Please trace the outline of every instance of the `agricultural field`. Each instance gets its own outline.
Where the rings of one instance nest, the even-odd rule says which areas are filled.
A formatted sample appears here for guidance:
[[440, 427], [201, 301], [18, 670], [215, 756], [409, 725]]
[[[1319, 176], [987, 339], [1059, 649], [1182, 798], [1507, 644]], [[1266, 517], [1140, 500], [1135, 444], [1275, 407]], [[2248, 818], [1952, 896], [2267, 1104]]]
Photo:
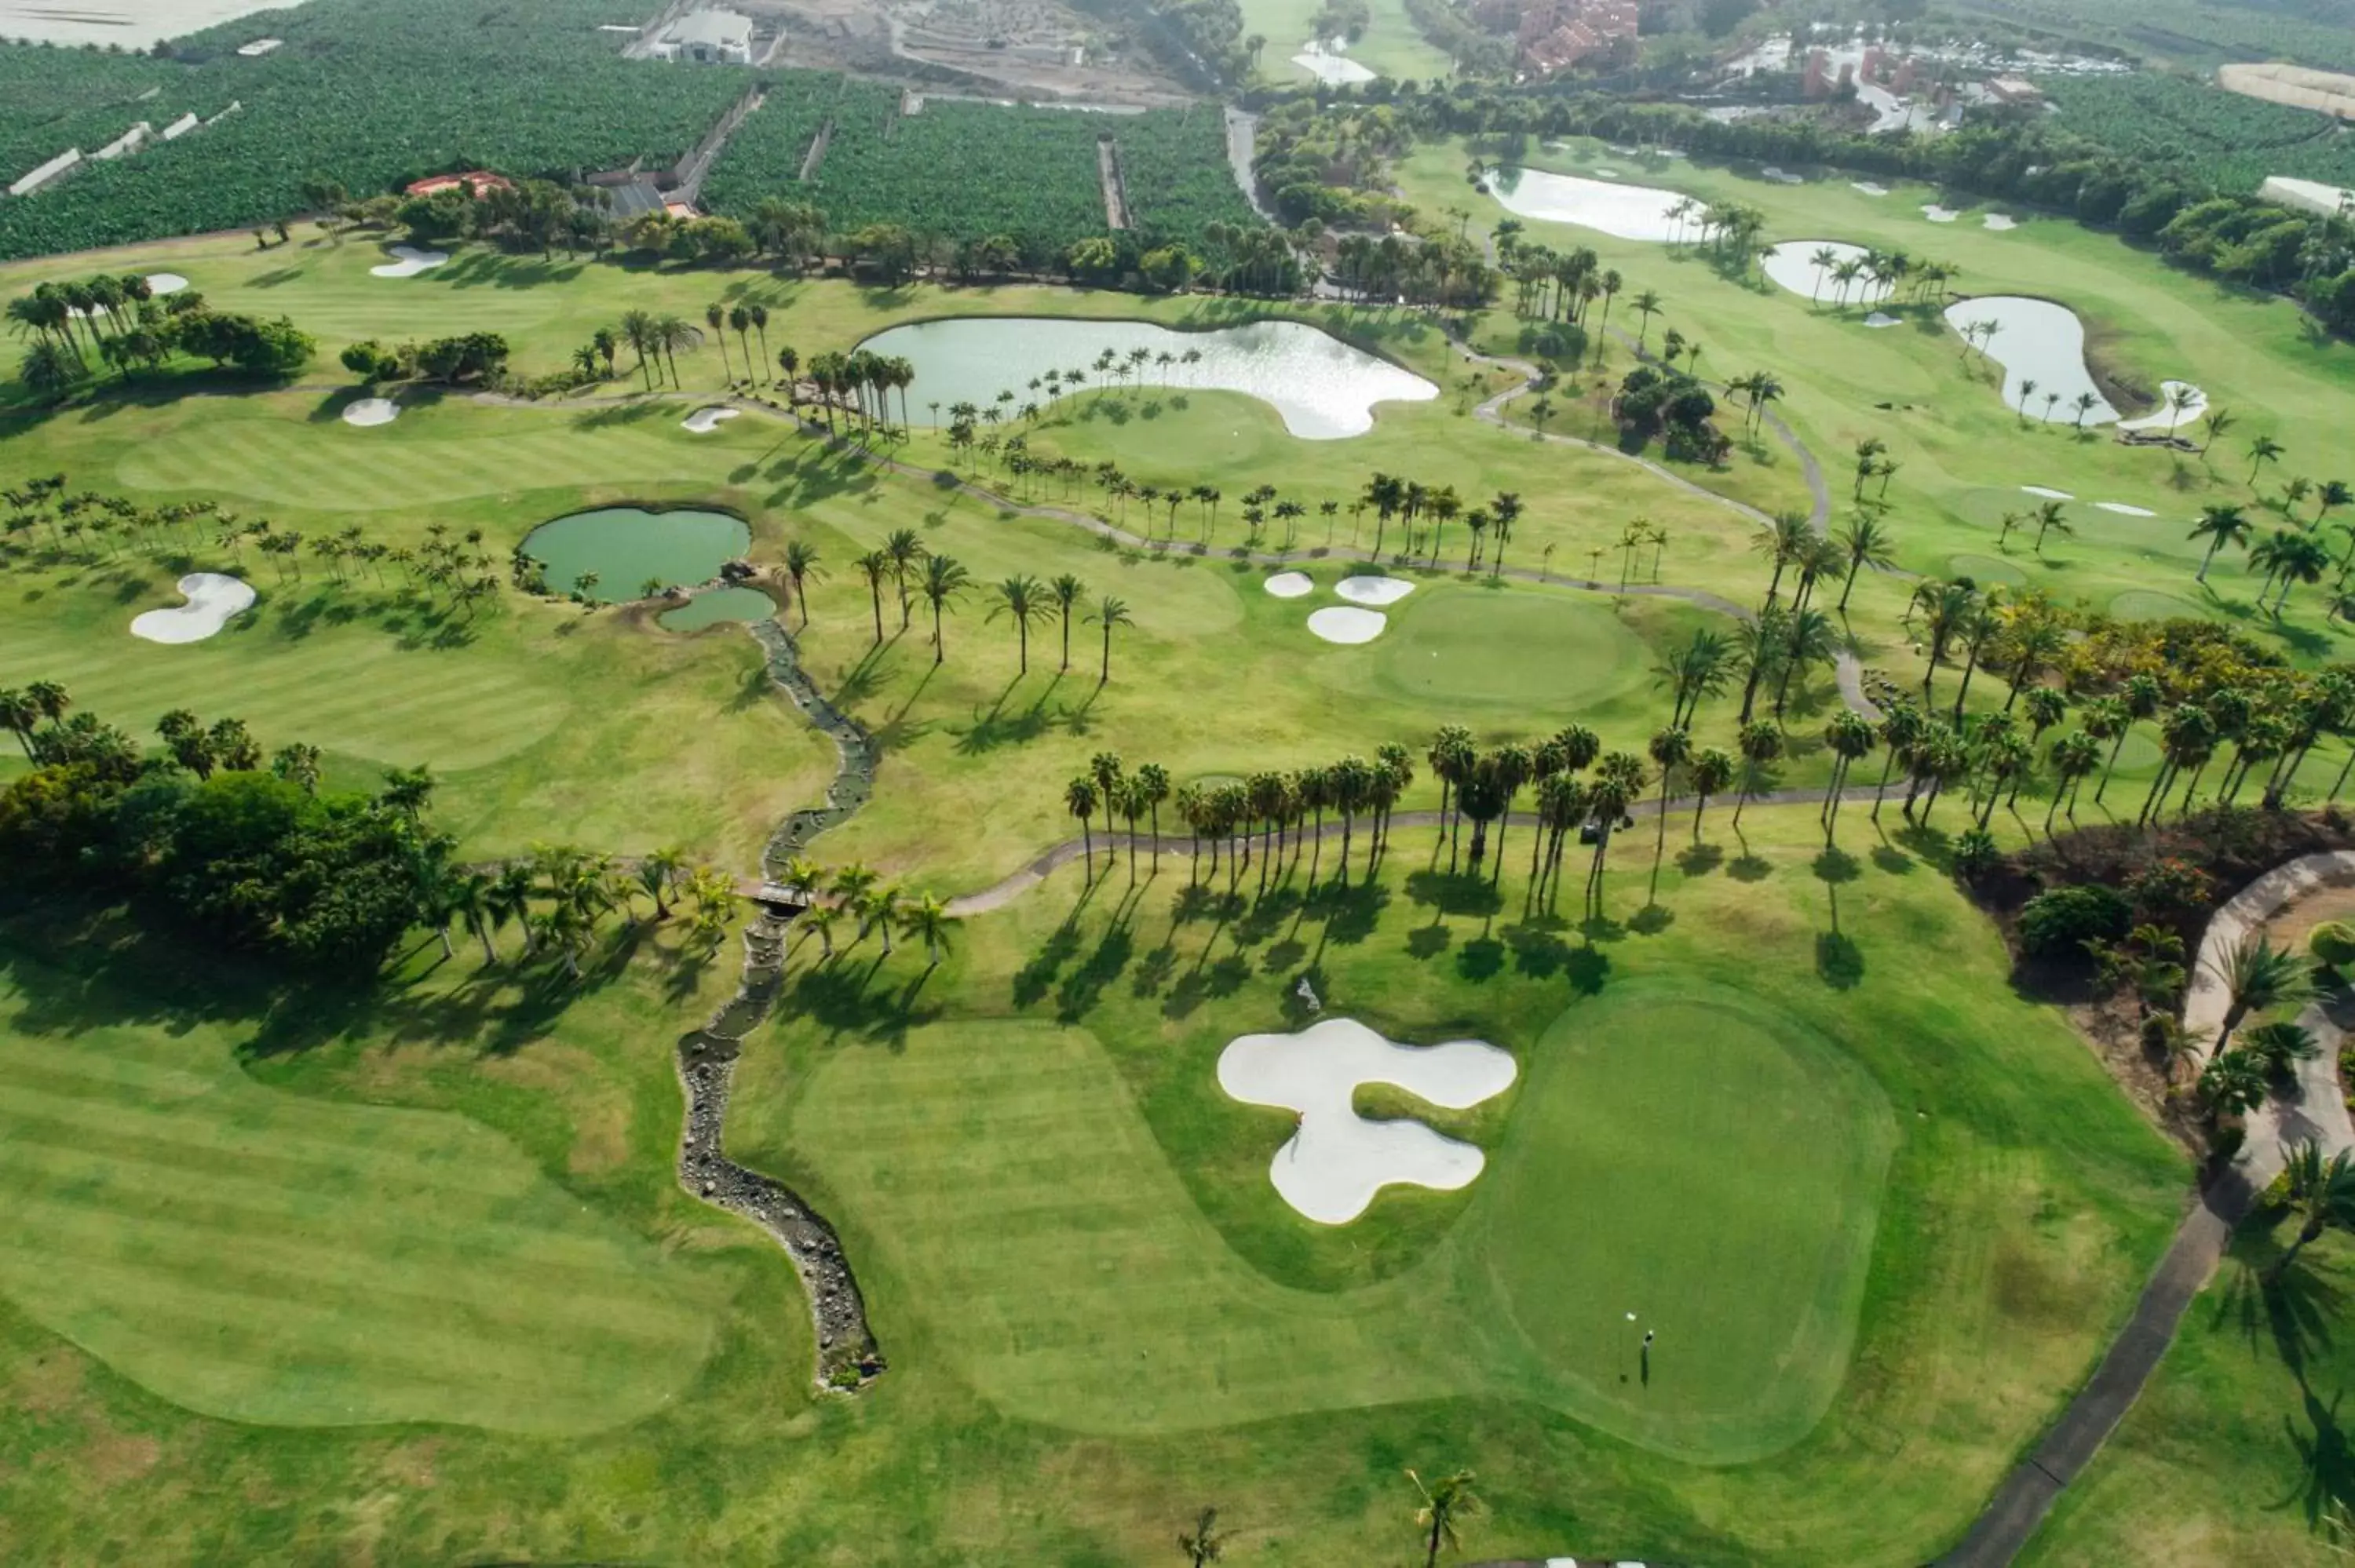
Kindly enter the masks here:
[[2179, 77], [2137, 73], [2119, 76], [2053, 78], [2039, 83], [2060, 111], [2061, 127], [2126, 154], [2170, 166], [2191, 177], [2229, 191], [2252, 192], [2269, 175], [2295, 176], [2334, 185], [2355, 185], [2355, 140], [2334, 119], [2313, 111], [2266, 102]]
[[2320, 0], [2313, 5], [2205, 5], [2190, 0], [1966, 0], [1955, 9], [1965, 16], [1982, 12], [2009, 26], [2033, 27], [2048, 37], [2099, 44], [2157, 63], [2205, 70], [2225, 61], [2286, 59], [2318, 68], [2355, 70], [2355, 16], [2341, 0]]

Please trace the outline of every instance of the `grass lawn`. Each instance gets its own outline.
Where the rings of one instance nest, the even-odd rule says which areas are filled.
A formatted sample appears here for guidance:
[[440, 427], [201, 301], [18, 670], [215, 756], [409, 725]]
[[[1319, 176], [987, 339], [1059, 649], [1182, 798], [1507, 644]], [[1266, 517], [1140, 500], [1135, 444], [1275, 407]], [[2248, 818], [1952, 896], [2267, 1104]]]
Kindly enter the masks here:
[[[1424, 37], [1401, 0], [1369, 0], [1369, 23], [1360, 37], [1344, 50], [1348, 58], [1381, 76], [1414, 80], [1447, 78], [1454, 73], [1454, 61]], [[1249, 0], [1241, 7], [1244, 35], [1259, 34], [1268, 40], [1260, 64], [1262, 76], [1284, 84], [1313, 80], [1313, 75], [1291, 61], [1315, 34], [1314, 20], [1322, 7], [1321, 0]]]
[[2242, 1236], [2208, 1289], [2192, 1304], [2167, 1359], [2116, 1434], [2068, 1492], [2020, 1561], [2039, 1565], [2092, 1562], [2259, 1562], [2320, 1565], [2345, 1561], [2347, 1510], [2355, 1496], [2339, 1404], [2355, 1372], [2355, 1352], [2337, 1321], [2355, 1275], [2355, 1249], [2335, 1234], [2311, 1245], [2280, 1285], [2268, 1287], [2261, 1275], [2295, 1228], [2289, 1222]]

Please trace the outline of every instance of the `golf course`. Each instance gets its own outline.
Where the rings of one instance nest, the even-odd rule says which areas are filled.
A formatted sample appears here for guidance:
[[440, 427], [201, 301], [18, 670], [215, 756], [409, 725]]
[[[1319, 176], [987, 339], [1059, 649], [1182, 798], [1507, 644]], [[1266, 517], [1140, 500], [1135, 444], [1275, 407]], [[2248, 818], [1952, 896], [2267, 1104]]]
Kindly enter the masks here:
[[[1423, 1563], [1429, 1481], [1476, 1472], [1463, 1561], [1918, 1565], [1950, 1551], [2100, 1366], [2189, 1212], [2220, 1113], [2189, 1075], [2141, 1100], [2103, 1050], [2093, 983], [2022, 958], [2017, 857], [2286, 816], [2336, 832], [2350, 759], [2355, 355], [2283, 300], [2230, 290], [2056, 216], [1930, 217], [1941, 194], [1563, 143], [1451, 141], [1401, 164], [1401, 194], [1501, 264], [1490, 299], [1441, 308], [1336, 278], [1291, 296], [1103, 288], [462, 242], [421, 267], [360, 224], [206, 236], [0, 265], [0, 300], [91, 278], [177, 279], [219, 318], [293, 323], [311, 351], [271, 376], [189, 352], [143, 361], [97, 303], [0, 338], [0, 848], [25, 857], [0, 901], [0, 1546], [11, 1562], [1089, 1563], [1177, 1562], [1210, 1508], [1227, 1563]], [[2288, 1306], [2252, 1283], [2275, 1249], [2252, 1232], [2023, 1562], [2311, 1561], [2346, 1460], [2285, 1513], [2283, 1411], [2334, 1408], [2346, 1237], [2322, 1241]], [[1556, 216], [1506, 170], [1644, 186], [1755, 217], [1745, 241], [1626, 238]], [[2056, 302], [2083, 323], [2082, 374], [2116, 420], [2021, 389], [2033, 329], [1979, 330], [1970, 300]], [[1759, 261], [1792, 241], [1948, 268], [1942, 287], [1793, 288]], [[1518, 292], [1509, 257], [1540, 245], [1614, 276], [1566, 354], [1544, 281]], [[1388, 76], [1445, 72], [1400, 5], [1376, 5], [1359, 58]], [[1711, 412], [1648, 429], [1626, 412], [1665, 355]], [[415, 874], [364, 965], [315, 933]], [[2146, 443], [2111, 427], [2168, 412], [2163, 381], [2198, 388], [2203, 412]], [[1288, 57], [1314, 14], [1269, 0], [1246, 19]], [[92, 374], [55, 397], [18, 372], [71, 345]], [[1348, 1020], [1355, 1073], [1295, 1038]], [[2135, 926], [2203, 919], [2218, 886]], [[263, 821], [302, 849], [245, 853]]]

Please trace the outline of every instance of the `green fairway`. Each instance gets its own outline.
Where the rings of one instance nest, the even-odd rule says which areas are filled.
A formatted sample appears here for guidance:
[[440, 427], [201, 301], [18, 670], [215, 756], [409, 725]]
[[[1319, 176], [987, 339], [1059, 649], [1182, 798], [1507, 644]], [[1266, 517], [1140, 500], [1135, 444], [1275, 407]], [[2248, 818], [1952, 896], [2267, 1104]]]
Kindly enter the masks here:
[[641, 1418], [684, 1392], [712, 1347], [711, 1304], [652, 1246], [542, 1177], [506, 1140], [463, 1116], [322, 1101], [257, 1086], [236, 1065], [237, 1032], [209, 1025], [179, 1031], [92, 1019], [78, 995], [80, 978], [13, 953], [0, 994], [0, 1289], [30, 1317], [173, 1403], [220, 1419], [282, 1427], [439, 1421], [548, 1435], [584, 1431]]
[[[1534, 719], [1558, 709], [1567, 688], [1577, 691], [1582, 709], [1602, 709], [1649, 684], [1655, 652], [1646, 641], [1601, 601], [1561, 599], [1542, 593], [1439, 588], [1421, 592], [1389, 611], [1393, 624], [1378, 642], [1380, 681], [1403, 700], [1512, 711]], [[1694, 621], [1722, 620], [1696, 613]]]
[[[1344, 49], [1346, 58], [1381, 76], [1417, 80], [1451, 77], [1455, 63], [1423, 37], [1402, 0], [1369, 0], [1369, 22], [1361, 36]], [[1263, 36], [1267, 41], [1260, 64], [1260, 75], [1277, 82], [1312, 81], [1312, 74], [1291, 62], [1313, 36], [1322, 0], [1249, 0], [1241, 6], [1244, 33]]]

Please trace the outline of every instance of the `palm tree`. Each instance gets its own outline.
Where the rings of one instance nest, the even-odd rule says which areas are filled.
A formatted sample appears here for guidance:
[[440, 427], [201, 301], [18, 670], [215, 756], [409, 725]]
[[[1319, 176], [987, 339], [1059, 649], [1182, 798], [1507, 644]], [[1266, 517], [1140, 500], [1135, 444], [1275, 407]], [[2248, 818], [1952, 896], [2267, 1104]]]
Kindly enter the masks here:
[[1099, 806], [1099, 793], [1093, 779], [1085, 776], [1073, 778], [1064, 789], [1064, 808], [1081, 821], [1083, 833], [1083, 864], [1087, 875], [1092, 879], [1092, 851], [1091, 820]]
[[[655, 905], [655, 920], [659, 923], [669, 916], [668, 898], [686, 865], [686, 853], [679, 847], [663, 847], [640, 858], [637, 868], [637, 880]], [[815, 874], [815, 869], [807, 861], [799, 861], [797, 865], [809, 868], [810, 874]], [[792, 876], [794, 867], [788, 866], [788, 876]]]
[[859, 557], [856, 564], [869, 585], [874, 623], [874, 642], [879, 646], [884, 636], [880, 608], [880, 586], [885, 577], [892, 573], [892, 558], [883, 550], [872, 550]]
[[1824, 738], [1835, 759], [1823, 812], [1827, 849], [1835, 842], [1837, 819], [1849, 771], [1854, 761], [1868, 755], [1877, 741], [1873, 726], [1859, 714], [1842, 708], [1827, 727]]
[[1119, 598], [1108, 595], [1103, 598], [1097, 609], [1086, 618], [1089, 622], [1103, 626], [1103, 650], [1099, 684], [1109, 683], [1109, 657], [1114, 629], [1118, 626], [1131, 626], [1135, 622], [1128, 608]]
[[1192, 1531], [1179, 1533], [1177, 1548], [1188, 1559], [1189, 1568], [1203, 1568], [1220, 1560], [1225, 1543], [1217, 1530], [1217, 1509], [1205, 1507], [1200, 1512]]
[[2267, 933], [2260, 931], [2244, 936], [2227, 954], [2215, 972], [2226, 990], [2229, 1000], [2213, 1050], [2221, 1056], [2234, 1029], [2251, 1012], [2305, 1001], [2314, 992], [2311, 965], [2292, 952], [2274, 947]]
[[751, 313], [748, 308], [740, 304], [730, 309], [728, 315], [728, 325], [738, 334], [743, 356], [747, 364], [746, 380], [757, 382], [748, 333], [751, 323]]
[[1424, 1535], [1426, 1546], [1426, 1568], [1434, 1568], [1441, 1546], [1460, 1546], [1456, 1524], [1479, 1510], [1480, 1502], [1473, 1489], [1475, 1478], [1471, 1471], [1459, 1471], [1442, 1477], [1427, 1487], [1414, 1470], [1407, 1470], [1421, 1500], [1414, 1520]]
[[723, 355], [723, 373], [726, 379], [732, 382], [732, 363], [729, 357], [722, 328], [726, 319], [726, 312], [720, 304], [715, 302], [706, 306], [705, 320]]
[[902, 631], [910, 625], [911, 599], [908, 585], [909, 575], [918, 562], [924, 558], [926, 551], [913, 530], [902, 528], [894, 531], [888, 537], [883, 548], [897, 585], [902, 616]]
[[1014, 621], [1018, 629], [1020, 653], [1019, 673], [1027, 675], [1027, 651], [1028, 628], [1032, 622], [1049, 613], [1049, 606], [1042, 588], [1036, 578], [1027, 574], [1019, 574], [1000, 583], [996, 590], [999, 602], [989, 610], [988, 619], [995, 620], [1002, 613]]
[[1157, 865], [1159, 851], [1157, 813], [1159, 806], [1171, 797], [1171, 781], [1166, 768], [1157, 763], [1146, 762], [1137, 768], [1132, 790], [1133, 797], [1149, 816], [1153, 853]]
[[2048, 836], [2051, 833], [2054, 812], [2062, 806], [2064, 791], [2070, 821], [2074, 821], [2073, 808], [2082, 779], [2100, 768], [2103, 755], [2098, 738], [2087, 730], [2080, 730], [2057, 737], [2047, 753], [2056, 779], [2054, 792], [2044, 824]]
[[928, 893], [901, 909], [899, 917], [902, 934], [911, 938], [921, 938], [925, 942], [929, 967], [936, 967], [948, 942], [950, 929], [954, 922], [946, 904]]
[[1738, 775], [1739, 768], [1733, 756], [1721, 748], [1711, 747], [1701, 751], [1692, 758], [1689, 766], [1689, 782], [1695, 798], [1692, 834], [1693, 842], [1699, 844], [1703, 813], [1710, 799], [1722, 791]]
[[952, 557], [932, 553], [925, 557], [925, 574], [921, 591], [931, 607], [934, 621], [935, 665], [944, 662], [943, 616], [949, 605], [962, 595], [971, 577], [964, 567]]
[[2290, 1211], [2300, 1217], [2300, 1225], [2291, 1243], [2264, 1271], [2267, 1282], [2279, 1280], [2303, 1249], [2322, 1235], [2326, 1229], [2355, 1230], [2355, 1152], [2341, 1149], [2326, 1161], [2318, 1142], [2310, 1138], [2286, 1152], [2284, 1177]]
[[698, 333], [683, 318], [675, 314], [666, 314], [655, 322], [655, 343], [669, 367], [670, 377], [675, 387], [681, 385], [676, 363], [676, 353], [682, 348], [692, 350], [698, 339]]
[[1668, 798], [1677, 773], [1690, 760], [1693, 751], [1689, 731], [1683, 727], [1672, 726], [1656, 732], [1647, 744], [1647, 752], [1654, 765], [1659, 768], [1660, 793], [1657, 810], [1657, 824], [1656, 838], [1655, 892], [1656, 896], [1659, 861], [1664, 853]]
[[757, 302], [751, 305], [747, 311], [750, 321], [762, 343], [761, 362], [765, 364], [772, 361], [765, 336], [765, 329], [769, 320], [769, 313], [765, 305]]
[[800, 603], [802, 624], [805, 630], [809, 622], [806, 585], [808, 579], [824, 577], [825, 573], [819, 569], [820, 556], [815, 547], [802, 540], [788, 541], [784, 553], [783, 564], [794, 593]]
[[2286, 450], [2272, 436], [2261, 435], [2253, 440], [2247, 450], [2253, 464], [2247, 484], [2254, 488], [2259, 472], [2264, 464], [2279, 461], [2286, 453]]
[[636, 368], [645, 375], [647, 387], [650, 391], [654, 385], [654, 374], [648, 360], [659, 353], [659, 333], [656, 319], [645, 311], [633, 309], [623, 313], [619, 327], [621, 338], [632, 348], [636, 357]]
[[1768, 768], [1783, 757], [1785, 746], [1785, 737], [1778, 726], [1764, 721], [1743, 723], [1738, 734], [1737, 747], [1743, 762], [1742, 780], [1732, 821], [1734, 830], [1739, 834], [1742, 811]]
[[1865, 567], [1885, 572], [1893, 565], [1893, 539], [1877, 516], [1868, 512], [1859, 512], [1835, 539], [1846, 561], [1843, 589], [1834, 611], [1844, 618], [1856, 580]]
[[808, 907], [797, 918], [797, 923], [816, 933], [821, 942], [821, 963], [834, 957], [832, 932], [843, 917], [841, 909], [832, 905], [820, 903]]
[[1649, 320], [1663, 309], [1663, 298], [1655, 291], [1647, 289], [1639, 293], [1631, 302], [1631, 307], [1644, 318], [1639, 333], [1639, 353], [1643, 352], [1647, 338]]
[[1061, 643], [1060, 670], [1068, 671], [1070, 661], [1070, 636], [1074, 607], [1086, 590], [1082, 580], [1071, 574], [1063, 574], [1055, 578], [1049, 588], [1060, 620]]

